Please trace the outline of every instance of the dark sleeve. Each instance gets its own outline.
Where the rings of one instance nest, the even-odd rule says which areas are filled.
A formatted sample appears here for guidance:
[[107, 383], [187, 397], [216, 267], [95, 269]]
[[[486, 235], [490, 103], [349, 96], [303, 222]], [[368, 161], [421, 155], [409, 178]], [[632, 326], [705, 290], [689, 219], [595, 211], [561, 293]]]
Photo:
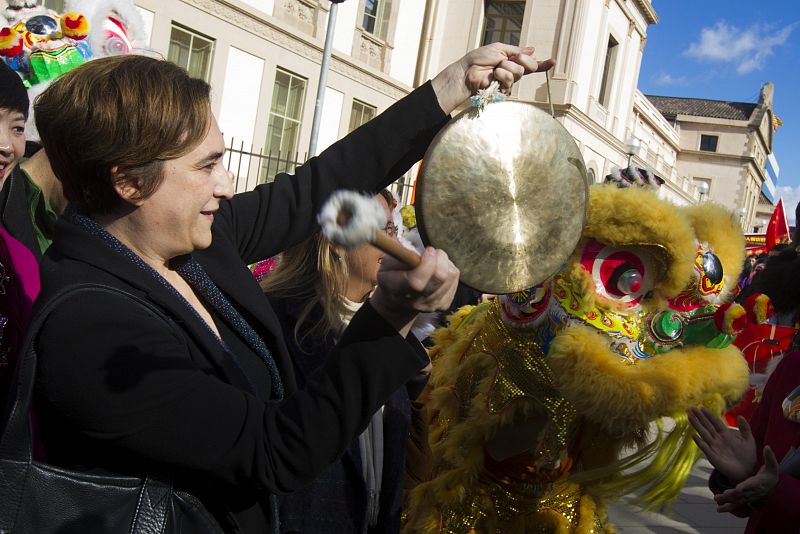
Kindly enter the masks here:
[[759, 451], [755, 471], [761, 466], [763, 459], [761, 452], [764, 446], [771, 443], [764, 443], [771, 414], [782, 413], [781, 404], [797, 385], [800, 374], [800, 352], [790, 352], [785, 355], [770, 375], [764, 389], [762, 397], [749, 421], [750, 427], [756, 443], [756, 450]]
[[769, 497], [759, 509], [760, 515], [764, 517], [780, 517], [782, 522], [796, 526], [800, 520], [800, 509], [797, 505], [800, 500], [800, 480], [788, 474], [780, 474], [778, 483]]
[[441, 109], [431, 85], [427, 83], [390, 107], [385, 111], [295, 170], [295, 175], [280, 173], [272, 183], [259, 186], [252, 191], [236, 195], [232, 200], [222, 203], [214, 222], [215, 230], [231, 235], [243, 261], [250, 263], [272, 256], [303, 240], [317, 229], [316, 216], [332, 192], [341, 189], [376, 192], [398, 178], [423, 156], [432, 139], [449, 118]]
[[405, 341], [367, 304], [362, 307], [323, 367], [309, 378], [305, 389], [282, 401], [266, 403], [216, 378], [206, 369], [201, 369], [190, 359], [186, 340], [163, 323], [113, 294], [67, 302], [49, 316], [38, 338], [40, 395], [62, 424], [86, 436], [105, 451], [203, 473], [232, 484], [279, 493], [300, 488], [341, 455], [353, 438], [364, 429], [373, 413], [396, 390], [427, 363], [427, 357]]
[[428, 415], [426, 407], [422, 402], [411, 402], [411, 419], [409, 431], [409, 438], [406, 443], [406, 454], [404, 484], [404, 490], [409, 491], [424, 482], [431, 480], [433, 466], [431, 449], [429, 444]]

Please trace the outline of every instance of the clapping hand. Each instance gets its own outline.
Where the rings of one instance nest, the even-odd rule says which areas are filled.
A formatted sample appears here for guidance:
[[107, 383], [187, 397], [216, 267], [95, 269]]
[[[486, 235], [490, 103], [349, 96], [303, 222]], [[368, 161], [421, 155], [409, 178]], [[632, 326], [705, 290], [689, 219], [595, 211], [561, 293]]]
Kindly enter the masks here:
[[774, 453], [770, 447], [766, 446], [763, 451], [764, 463], [757, 473], [741, 482], [735, 487], [713, 497], [718, 505], [717, 512], [731, 512], [742, 505], [753, 506], [767, 499], [773, 491], [779, 480], [779, 465]]
[[689, 421], [697, 432], [692, 438], [714, 467], [733, 484], [737, 484], [750, 477], [756, 462], [756, 445], [749, 426], [744, 418], [740, 416], [736, 419], [740, 430], [730, 428], [715, 414], [704, 406], [702, 409], [692, 408], [688, 415]]

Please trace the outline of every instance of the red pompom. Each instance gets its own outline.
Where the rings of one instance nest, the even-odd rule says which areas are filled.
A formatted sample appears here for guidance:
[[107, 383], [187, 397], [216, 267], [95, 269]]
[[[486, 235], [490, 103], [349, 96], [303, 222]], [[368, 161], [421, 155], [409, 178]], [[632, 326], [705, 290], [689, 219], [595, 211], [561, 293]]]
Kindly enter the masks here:
[[8, 27], [0, 28], [0, 56], [12, 58], [17, 56], [23, 52], [23, 44], [22, 35], [12, 28]]

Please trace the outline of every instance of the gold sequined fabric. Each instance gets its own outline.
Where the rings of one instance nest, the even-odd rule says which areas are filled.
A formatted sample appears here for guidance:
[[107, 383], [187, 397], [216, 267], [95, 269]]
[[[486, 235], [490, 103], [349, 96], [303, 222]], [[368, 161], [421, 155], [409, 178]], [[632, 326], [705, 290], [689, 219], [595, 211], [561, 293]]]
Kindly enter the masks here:
[[471, 352], [481, 352], [491, 355], [497, 362], [497, 371], [494, 382], [490, 387], [487, 398], [489, 413], [498, 413], [507, 408], [512, 401], [522, 398], [532, 399], [545, 410], [548, 416], [548, 431], [545, 436], [547, 452], [558, 456], [568, 446], [568, 431], [575, 418], [575, 408], [557, 392], [554, 376], [540, 347], [532, 341], [529, 331], [510, 329], [502, 320], [499, 305], [495, 304], [488, 310], [484, 327], [473, 343]]
[[[458, 363], [460, 372], [452, 387], [458, 402], [457, 416], [436, 422], [447, 426], [446, 434], [463, 424], [474, 407], [474, 400], [479, 393], [485, 393], [487, 415], [496, 416], [514, 408], [522, 401], [547, 415], [547, 423], [540, 437], [540, 443], [531, 443], [530, 462], [519, 469], [526, 476], [506, 476], [492, 469], [488, 460], [477, 480], [463, 487], [464, 497], [459, 506], [441, 509], [442, 533], [492, 532], [505, 533], [523, 517], [532, 525], [526, 532], [549, 534], [556, 531], [546, 525], [554, 523], [576, 525], [581, 496], [579, 488], [560, 479], [569, 468], [568, 450], [574, 433], [576, 414], [574, 407], [558, 393], [554, 376], [539, 345], [532, 341], [531, 332], [509, 328], [502, 320], [499, 306], [496, 302], [486, 311], [483, 324]], [[440, 458], [434, 471], [439, 475], [460, 467]], [[471, 358], [491, 357], [487, 382], [487, 365], [471, 365]], [[446, 444], [441, 442], [433, 446], [435, 451], [441, 450]], [[549, 517], [542, 521], [541, 513]], [[542, 527], [533, 526], [541, 521]]]
[[[540, 498], [530, 496], [541, 492], [536, 490], [527, 492], [518, 487], [508, 487], [491, 480], [481, 477], [480, 483], [467, 491], [464, 506], [457, 509], [444, 510], [441, 519], [441, 534], [491, 533], [504, 534], [511, 532], [525, 532], [525, 534], [556, 534], [560, 527], [568, 532], [575, 532], [579, 525], [588, 525], [582, 532], [588, 534], [602, 534], [606, 532], [601, 515], [596, 509], [592, 498], [582, 493], [580, 487], [563, 479], [552, 485], [546, 495]], [[581, 499], [590, 501], [582, 510], [589, 517], [581, 517]], [[520, 530], [520, 523], [524, 523], [524, 530]]]

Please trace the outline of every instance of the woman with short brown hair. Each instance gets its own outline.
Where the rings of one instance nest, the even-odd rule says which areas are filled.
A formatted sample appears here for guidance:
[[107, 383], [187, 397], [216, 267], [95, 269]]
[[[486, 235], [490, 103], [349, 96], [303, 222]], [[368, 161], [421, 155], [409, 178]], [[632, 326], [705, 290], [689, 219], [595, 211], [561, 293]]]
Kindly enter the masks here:
[[416, 162], [456, 105], [493, 76], [508, 87], [525, 72], [541, 66], [517, 47], [494, 45], [473, 51], [376, 118], [297, 169], [251, 191], [233, 196], [231, 177], [221, 164], [225, 145], [209, 104], [207, 85], [167, 62], [133, 56], [97, 59], [59, 78], [35, 102], [37, 125], [54, 170], [73, 205], [57, 224], [55, 241], [42, 262], [42, 292], [36, 304], [40, 307], [66, 286], [88, 282], [106, 285], [146, 300], [163, 312], [167, 320], [146, 313], [126, 296], [107, 292], [69, 297], [49, 315], [37, 338], [38, 357], [36, 403], [48, 461], [61, 466], [129, 475], [170, 478], [175, 487], [197, 495], [227, 532], [257, 533], [277, 528], [274, 495], [302, 487], [339, 456], [387, 397], [428, 363], [424, 349], [407, 335], [417, 312], [447, 307], [459, 275], [443, 252], [428, 248], [419, 267], [409, 271], [389, 259], [384, 262], [377, 290], [350, 322], [322, 368], [298, 390], [280, 325], [245, 265], [276, 254], [313, 234], [320, 206], [336, 188], [377, 191]]

